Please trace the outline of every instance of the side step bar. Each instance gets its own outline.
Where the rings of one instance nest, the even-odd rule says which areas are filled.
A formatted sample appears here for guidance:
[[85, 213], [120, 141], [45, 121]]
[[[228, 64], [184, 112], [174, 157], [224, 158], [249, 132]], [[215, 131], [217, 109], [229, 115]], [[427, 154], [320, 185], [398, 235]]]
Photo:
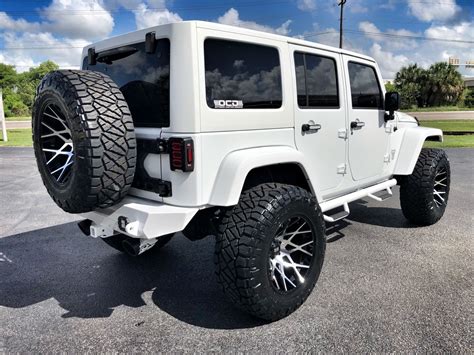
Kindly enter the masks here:
[[[391, 187], [395, 186], [397, 183], [396, 179], [392, 179], [382, 183], [365, 188], [354, 192], [347, 195], [323, 202], [320, 205], [321, 209], [323, 213], [334, 209], [342, 206], [344, 207], [344, 211], [339, 212], [331, 216], [324, 214], [324, 220], [327, 222], [334, 222], [338, 220], [342, 219], [348, 216], [350, 212], [349, 208], [348, 203], [358, 200], [365, 197], [369, 197], [375, 199], [373, 200], [382, 201], [392, 196]], [[385, 190], [385, 194], [377, 194], [384, 190]]]
[[330, 216], [323, 214], [324, 219], [326, 222], [330, 222], [332, 223], [347, 217], [348, 215], [349, 217], [350, 212], [349, 208], [348, 203], [344, 203], [344, 210], [336, 213]]

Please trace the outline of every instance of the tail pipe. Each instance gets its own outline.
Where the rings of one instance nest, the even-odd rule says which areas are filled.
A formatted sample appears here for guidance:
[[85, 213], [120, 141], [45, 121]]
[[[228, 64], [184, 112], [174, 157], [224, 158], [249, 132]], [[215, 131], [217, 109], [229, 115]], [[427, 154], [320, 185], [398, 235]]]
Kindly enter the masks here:
[[157, 239], [142, 239], [128, 238], [124, 240], [123, 239], [122, 246], [123, 248], [126, 253], [132, 256], [137, 256], [152, 248], [157, 241]]

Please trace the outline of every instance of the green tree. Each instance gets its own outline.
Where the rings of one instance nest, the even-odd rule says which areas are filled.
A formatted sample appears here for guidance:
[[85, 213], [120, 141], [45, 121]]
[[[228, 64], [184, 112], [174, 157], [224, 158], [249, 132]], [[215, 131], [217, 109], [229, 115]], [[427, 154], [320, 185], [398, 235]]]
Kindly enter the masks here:
[[474, 107], [474, 90], [470, 89], [466, 89], [464, 100], [464, 106], [467, 107], [471, 108]]
[[391, 92], [396, 91], [395, 85], [389, 81], [388, 82], [384, 84], [386, 85], [385, 86], [386, 92]]
[[444, 62], [438, 62], [431, 65], [427, 72], [427, 82], [425, 96], [426, 94], [426, 101], [429, 106], [454, 105], [458, 103], [462, 96], [464, 89], [464, 83], [461, 75], [454, 66]]
[[402, 67], [399, 72], [397, 72], [394, 82], [396, 91], [400, 92], [401, 100], [401, 104], [402, 108], [410, 108], [416, 105], [419, 106], [424, 106], [423, 93], [426, 82], [427, 72], [416, 64], [413, 64], [406, 67]]
[[34, 102], [35, 91], [41, 80], [46, 74], [52, 71], [59, 69], [59, 66], [55, 63], [49, 60], [42, 63], [36, 68], [30, 68], [29, 71], [22, 73], [18, 75], [18, 92], [21, 97], [22, 102], [31, 110]]
[[17, 74], [15, 69], [13, 65], [5, 65], [7, 64], [0, 63], [0, 88], [6, 89], [7, 88], [11, 88], [15, 85], [17, 78]]
[[18, 74], [16, 71], [14, 66], [0, 63], [0, 87], [3, 92], [5, 115], [9, 117], [12, 116], [21, 116], [30, 114], [34, 100], [35, 91], [41, 80], [48, 72], [56, 70], [59, 68], [57, 64], [51, 61], [42, 62], [37, 68], [30, 68], [30, 70], [26, 72]]
[[4, 110], [6, 118], [7, 117], [24, 116], [29, 115], [29, 109], [23, 102], [20, 95], [16, 92], [11, 89], [12, 88], [8, 88], [3, 90]]

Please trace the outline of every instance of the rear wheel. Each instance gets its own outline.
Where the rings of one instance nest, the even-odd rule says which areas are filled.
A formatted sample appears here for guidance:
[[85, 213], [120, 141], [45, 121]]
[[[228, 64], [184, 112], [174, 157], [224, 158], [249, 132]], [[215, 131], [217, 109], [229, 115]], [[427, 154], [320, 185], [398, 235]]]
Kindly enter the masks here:
[[325, 232], [322, 214], [316, 201], [308, 191], [294, 186], [278, 184], [263, 184], [244, 192], [238, 204], [226, 212], [222, 220], [217, 238], [215, 256], [218, 281], [224, 292], [235, 305], [254, 316], [269, 320], [276, 320], [284, 317], [296, 310], [306, 299], [314, 287], [322, 268], [325, 250]]
[[443, 216], [448, 202], [450, 186], [450, 165], [446, 153], [440, 149], [422, 149], [412, 175], [402, 177], [400, 188], [400, 199], [402, 211], [405, 217], [414, 224], [425, 226], [434, 224]]

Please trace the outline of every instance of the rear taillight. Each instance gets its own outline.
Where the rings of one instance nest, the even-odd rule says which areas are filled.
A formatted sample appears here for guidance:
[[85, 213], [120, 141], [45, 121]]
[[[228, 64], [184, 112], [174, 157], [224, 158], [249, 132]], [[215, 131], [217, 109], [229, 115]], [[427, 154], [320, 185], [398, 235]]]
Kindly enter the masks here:
[[169, 138], [168, 143], [170, 159], [170, 169], [173, 171], [177, 170], [181, 170], [184, 172], [190, 172], [194, 170], [194, 149], [193, 140], [190, 138]]

